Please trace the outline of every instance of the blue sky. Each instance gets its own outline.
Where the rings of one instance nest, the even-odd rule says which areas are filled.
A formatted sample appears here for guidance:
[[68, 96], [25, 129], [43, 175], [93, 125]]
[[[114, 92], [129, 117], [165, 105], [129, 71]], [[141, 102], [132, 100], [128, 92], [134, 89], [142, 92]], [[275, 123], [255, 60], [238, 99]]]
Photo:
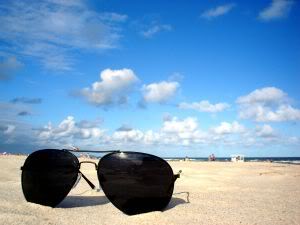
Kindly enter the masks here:
[[300, 156], [300, 88], [300, 2], [289, 0], [235, 1], [121, 1], [48, 0], [44, 1], [0, 1], [0, 145], [1, 151], [18, 152], [29, 152], [42, 148], [65, 148], [76, 146], [82, 149], [118, 149], [147, 152], [161, 156], [184, 156], [205, 157], [214, 152], [218, 156], [228, 156], [235, 153], [242, 153], [248, 156]]

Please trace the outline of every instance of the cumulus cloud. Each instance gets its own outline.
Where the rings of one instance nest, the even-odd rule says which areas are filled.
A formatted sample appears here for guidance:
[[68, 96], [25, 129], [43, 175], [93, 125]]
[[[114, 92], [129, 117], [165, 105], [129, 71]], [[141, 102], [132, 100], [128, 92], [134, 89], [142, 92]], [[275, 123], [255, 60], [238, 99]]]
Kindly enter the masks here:
[[214, 128], [213, 127], [213, 131], [217, 134], [223, 135], [228, 134], [242, 133], [246, 131], [245, 127], [237, 122], [237, 121], [232, 122], [234, 123], [224, 122], [223, 122], [218, 126]]
[[127, 103], [128, 94], [132, 89], [133, 85], [138, 81], [138, 78], [132, 70], [124, 68], [125, 69], [117, 70], [106, 69], [101, 72], [100, 77], [100, 81], [94, 82], [91, 87], [84, 88], [80, 91], [80, 95], [84, 97], [91, 103], [97, 106], [102, 106], [106, 107], [108, 106], [117, 104], [118, 105]]
[[[26, 130], [22, 129], [22, 126], [19, 125], [21, 124], [15, 121], [7, 120], [0, 119], [0, 149], [4, 150], [9, 151], [11, 147], [17, 145], [14, 143], [18, 143], [19, 146], [26, 145], [27, 145], [27, 142], [21, 142], [24, 141], [24, 138], [22, 138], [30, 133], [30, 129], [26, 134]], [[21, 150], [25, 150], [24, 148]], [[30, 141], [30, 139], [27, 140]]]
[[151, 130], [142, 131], [138, 129], [132, 129], [128, 130], [116, 130], [112, 135], [110, 139], [109, 139], [111, 143], [119, 145], [137, 145], [141, 146], [154, 145], [164, 145], [164, 140], [163, 142], [162, 134], [158, 132], [153, 132], [155, 131]]
[[223, 122], [218, 126], [210, 128], [206, 131], [200, 128], [199, 124], [197, 119], [192, 117], [188, 117], [184, 119], [180, 119], [176, 117], [170, 117], [164, 121], [162, 127], [160, 131], [160, 142], [168, 145], [195, 146], [205, 146], [209, 145], [214, 146], [228, 145], [235, 146], [242, 146], [244, 138], [243, 138], [248, 131], [243, 125], [236, 121], [231, 122]]
[[161, 32], [171, 31], [172, 30], [172, 26], [167, 24], [154, 24], [152, 25], [145, 30], [141, 32], [141, 35], [145, 37], [146, 38], [151, 38], [155, 35]]
[[197, 119], [193, 118], [186, 118], [180, 119], [176, 117], [172, 117], [169, 121], [164, 121], [160, 129], [156, 131], [152, 130], [142, 130], [137, 128], [125, 129], [118, 129], [109, 135], [102, 129], [102, 133], [93, 137], [86, 134], [79, 133], [80, 136], [76, 135], [79, 131], [76, 131], [64, 133], [62, 129], [58, 134], [63, 133], [58, 137], [44, 138], [38, 137], [40, 142], [48, 145], [68, 146], [72, 144], [79, 146], [86, 146], [90, 145], [94, 150], [96, 146], [109, 146], [113, 147], [120, 146], [121, 149], [132, 148], [146, 148], [147, 146], [172, 147], [180, 147], [223, 146], [248, 147], [261, 146], [269, 146], [275, 143], [284, 145], [289, 144], [294, 145], [299, 143], [299, 137], [287, 137], [276, 133], [273, 128], [268, 125], [258, 126], [253, 129], [247, 129], [242, 125], [235, 121], [233, 122], [222, 122], [219, 126], [211, 128], [206, 131], [202, 130], [199, 126]]
[[236, 121], [230, 122], [221, 122], [218, 126], [210, 128], [205, 131], [200, 128], [197, 118], [189, 117], [181, 119], [177, 117], [170, 116], [164, 119], [160, 129], [156, 131], [152, 130], [144, 130], [129, 127], [128, 125], [123, 125], [112, 133], [107, 139], [112, 145], [127, 146], [136, 146], [143, 147], [151, 145], [160, 146], [229, 146], [240, 146], [244, 147], [255, 146], [261, 146], [281, 143], [285, 143], [286, 136], [278, 135], [270, 125], [257, 126], [254, 128], [248, 128]]
[[248, 95], [239, 97], [236, 102], [239, 104], [247, 104], [266, 103], [274, 103], [281, 102], [287, 99], [287, 94], [281, 90], [277, 88], [273, 87], [264, 87], [266, 88], [257, 89], [252, 92], [249, 94]]
[[105, 129], [101, 129], [101, 121], [97, 119], [95, 120], [88, 120], [76, 121], [74, 117], [70, 116], [62, 120], [60, 123], [56, 124], [50, 122], [46, 125], [42, 127], [27, 123], [20, 120], [12, 120], [0, 119], [0, 149], [4, 149], [13, 152], [30, 152], [34, 150], [45, 148], [70, 148], [70, 146], [76, 146], [87, 149], [91, 148], [92, 149], [98, 148], [107, 143], [108, 138], [105, 134]]
[[180, 86], [178, 82], [172, 81], [174, 82], [161, 81], [163, 82], [157, 83], [152, 83], [148, 85], [144, 85], [142, 90], [143, 92], [143, 100], [148, 103], [163, 103], [167, 102], [170, 98], [174, 96], [179, 87]]
[[141, 131], [137, 129], [131, 129], [129, 130], [118, 130], [113, 133], [112, 138], [113, 141], [118, 141], [123, 143], [132, 142], [141, 142], [144, 137], [144, 133]]
[[195, 131], [198, 127], [198, 123], [196, 118], [189, 117], [185, 119], [181, 120], [176, 117], [172, 117], [164, 121], [162, 129], [163, 132], [170, 133], [178, 133], [191, 132]]
[[192, 117], [180, 118], [172, 116], [165, 117], [162, 122], [161, 127], [157, 130], [144, 130], [137, 128], [133, 128], [127, 125], [123, 125], [111, 133], [108, 129], [101, 128], [101, 120], [88, 120], [76, 121], [74, 117], [69, 116], [56, 125], [54, 125], [50, 122], [45, 126], [41, 128], [33, 128], [29, 125], [14, 122], [0, 121], [0, 147], [20, 149], [30, 149], [28, 150], [43, 148], [68, 148], [72, 145], [82, 148], [89, 148], [96, 149], [100, 147], [108, 149], [118, 146], [122, 149], [131, 148], [146, 148], [152, 146], [168, 148], [173, 147], [198, 147], [209, 146], [213, 147], [220, 146], [250, 147], [271, 145], [275, 143], [285, 145], [295, 145], [299, 144], [299, 137], [293, 136], [290, 137], [278, 134], [269, 124], [258, 125], [254, 128], [248, 128], [236, 121], [230, 122], [224, 121], [217, 126], [209, 128], [206, 130], [201, 129], [197, 118]]
[[64, 145], [77, 143], [78, 138], [81, 141], [86, 140], [91, 141], [93, 140], [101, 144], [101, 139], [104, 135], [104, 130], [99, 128], [98, 126], [91, 126], [92, 122], [89, 126], [81, 125], [87, 122], [82, 122], [76, 123], [75, 118], [71, 116], [69, 116], [61, 122], [57, 127], [53, 126], [50, 122], [45, 126], [43, 128], [35, 129], [39, 141], [46, 144], [51, 145], [55, 145], [60, 144]]
[[161, 130], [161, 138], [163, 143], [168, 144], [173, 144], [175, 143], [179, 145], [183, 145], [185, 146], [189, 145], [193, 143], [198, 143], [207, 144], [210, 140], [208, 134], [199, 129], [199, 127], [197, 119], [192, 117], [188, 117], [184, 119], [179, 119], [176, 117], [168, 117], [170, 118], [164, 120]]
[[0, 3], [0, 22], [1, 26], [0, 39], [6, 43], [15, 47], [10, 50], [24, 56], [28, 56], [36, 58], [47, 68], [57, 70], [67, 70], [71, 69], [74, 62], [73, 50], [84, 50], [93, 51], [109, 49], [117, 47], [121, 34], [120, 23], [124, 22], [128, 16], [111, 12], [98, 13], [89, 9], [84, 1], [60, 1], [56, 0], [40, 1], [27, 1], [25, 2], [14, 0], [12, 1]]
[[111, 137], [110, 141], [119, 144], [129, 144], [150, 145], [164, 145], [185, 146], [189, 145], [193, 143], [203, 143], [207, 141], [206, 134], [199, 129], [197, 119], [189, 117], [184, 119], [179, 119], [176, 117], [170, 117], [164, 120], [160, 130], [157, 131], [149, 130], [144, 131], [126, 126], [122, 126], [113, 133]]
[[23, 66], [23, 64], [19, 61], [18, 61], [16, 57], [10, 57], [3, 59], [2, 63], [0, 60], [0, 81], [3, 80], [7, 80], [13, 77], [17, 70]]
[[289, 0], [272, 0], [271, 4], [266, 8], [260, 12], [258, 18], [263, 21], [267, 21], [276, 20], [287, 16], [289, 13], [293, 4], [293, 1]]
[[213, 19], [226, 14], [228, 13], [234, 8], [235, 4], [234, 4], [230, 3], [232, 4], [227, 4], [218, 6], [216, 7], [203, 12], [201, 15], [202, 18], [209, 19]]
[[259, 122], [272, 122], [291, 121], [295, 121], [300, 120], [300, 110], [293, 107], [289, 103], [289, 99], [287, 94], [281, 90], [277, 88], [273, 87], [265, 87], [267, 88], [258, 89], [245, 96], [239, 97], [236, 102], [239, 104], [239, 117], [243, 119], [250, 119]]
[[4, 125], [0, 124], [0, 132], [2, 132], [2, 134], [7, 135], [8, 135], [14, 132], [14, 131], [16, 127], [15, 125], [10, 124]]
[[261, 126], [257, 126], [256, 129], [256, 134], [258, 137], [269, 138], [276, 137], [276, 134], [274, 130], [270, 125], [266, 124], [265, 124]]
[[240, 118], [245, 119], [252, 119], [258, 122], [276, 122], [289, 121], [293, 121], [300, 120], [300, 110], [292, 107], [293, 106], [287, 105], [279, 105], [276, 110], [274, 107], [270, 107], [259, 104], [254, 104], [256, 105], [252, 105], [242, 106], [242, 107], [239, 113]]
[[150, 144], [159, 144], [161, 140], [161, 134], [157, 132], [155, 132], [151, 130], [146, 130], [148, 131], [144, 132], [144, 143], [149, 145]]
[[223, 111], [228, 108], [230, 107], [230, 105], [226, 103], [220, 103], [212, 104], [207, 100], [202, 100], [204, 101], [189, 103], [183, 102], [178, 105], [179, 108], [182, 109], [191, 109], [196, 110], [201, 112], [205, 112], [214, 113]]

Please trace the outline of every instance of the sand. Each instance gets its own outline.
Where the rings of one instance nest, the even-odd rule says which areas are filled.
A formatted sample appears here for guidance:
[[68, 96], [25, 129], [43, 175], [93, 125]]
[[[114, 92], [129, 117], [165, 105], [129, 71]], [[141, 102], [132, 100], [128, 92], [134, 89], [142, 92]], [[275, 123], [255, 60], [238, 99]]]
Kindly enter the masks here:
[[[89, 186], [82, 179], [57, 208], [52, 208], [26, 202], [21, 189], [20, 177], [21, 173], [20, 168], [25, 161], [25, 156], [0, 156], [0, 224], [69, 224], [73, 225], [96, 224], [105, 224], [109, 225], [120, 224], [228, 224], [259, 224], [264, 225], [289, 224], [300, 224], [300, 166], [284, 164], [251, 162], [242, 163], [220, 162], [169, 162], [175, 172], [183, 170], [181, 178], [176, 181], [173, 197], [168, 207], [162, 212], [153, 212], [132, 216], [125, 215], [109, 202], [102, 191], [91, 190]], [[99, 186], [95, 169], [92, 165], [84, 165], [82, 170], [93, 182]]]

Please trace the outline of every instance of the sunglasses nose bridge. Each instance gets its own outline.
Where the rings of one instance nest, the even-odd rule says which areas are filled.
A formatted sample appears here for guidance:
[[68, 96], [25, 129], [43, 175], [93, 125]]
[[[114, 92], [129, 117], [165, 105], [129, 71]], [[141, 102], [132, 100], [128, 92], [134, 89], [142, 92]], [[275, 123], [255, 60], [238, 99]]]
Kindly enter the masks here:
[[82, 163], [87, 163], [94, 164], [96, 171], [98, 168], [98, 167], [97, 163], [90, 161], [81, 161], [79, 164], [79, 168], [80, 168]]
[[[95, 189], [95, 185], [79, 170], [79, 174], [80, 173], [83, 178], [89, 185], [92, 189]], [[82, 163], [85, 163], [94, 164], [96, 171], [98, 168], [98, 167], [97, 163], [90, 161], [83, 161], [79, 162], [79, 169], [80, 169]]]

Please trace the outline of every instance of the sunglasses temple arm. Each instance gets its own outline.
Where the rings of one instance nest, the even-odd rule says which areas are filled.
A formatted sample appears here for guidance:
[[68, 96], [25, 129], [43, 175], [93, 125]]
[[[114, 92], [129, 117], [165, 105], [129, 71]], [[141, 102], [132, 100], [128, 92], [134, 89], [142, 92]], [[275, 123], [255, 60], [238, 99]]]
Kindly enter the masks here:
[[95, 189], [95, 185], [84, 175], [80, 170], [79, 172], [82, 176], [84, 179], [89, 185], [92, 189]]
[[183, 170], [179, 170], [179, 172], [178, 173], [173, 175], [173, 183], [170, 184], [172, 185], [170, 185], [168, 190], [169, 190], [173, 187], [174, 187], [175, 182], [179, 177], [180, 179], [180, 175], [182, 171]]
[[180, 179], [180, 175], [182, 172], [182, 170], [179, 170], [178, 174], [174, 174], [174, 183], [179, 177]]

